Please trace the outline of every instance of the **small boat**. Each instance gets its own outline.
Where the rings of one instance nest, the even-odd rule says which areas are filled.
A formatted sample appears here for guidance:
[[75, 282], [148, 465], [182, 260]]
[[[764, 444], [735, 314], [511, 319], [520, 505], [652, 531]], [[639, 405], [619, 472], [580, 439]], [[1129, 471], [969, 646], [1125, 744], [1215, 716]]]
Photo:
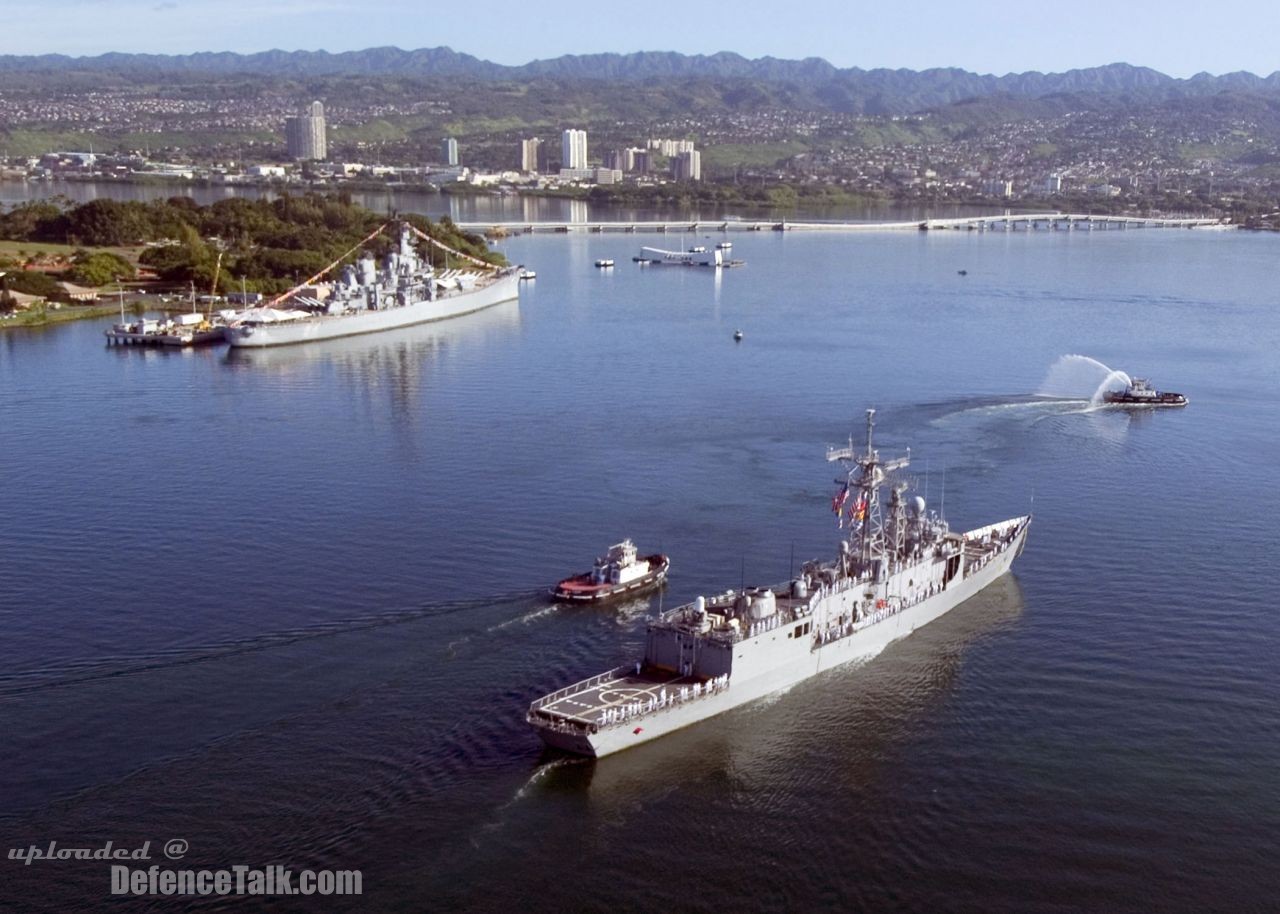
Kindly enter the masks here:
[[965, 269], [961, 269], [957, 271], [958, 275], [963, 276], [967, 276], [969, 272]]
[[734, 340], [740, 342], [744, 336], [743, 331], [739, 329], [734, 332], [733, 336]]
[[521, 280], [531, 280], [536, 279], [536, 271], [527, 269], [520, 271], [519, 278]]
[[669, 556], [660, 553], [638, 558], [635, 545], [628, 539], [610, 547], [606, 555], [597, 559], [591, 571], [564, 579], [549, 591], [554, 600], [585, 603], [599, 603], [626, 595], [634, 595], [658, 586], [665, 580], [670, 565]]
[[595, 261], [595, 266], [599, 268], [610, 268], [614, 266], [614, 261], [611, 259], [600, 259]]
[[1148, 379], [1133, 378], [1130, 384], [1122, 391], [1106, 391], [1103, 395], [1104, 402], [1111, 405], [1141, 407], [1179, 407], [1187, 405], [1188, 401], [1187, 397], [1180, 393], [1158, 391], [1150, 387]]

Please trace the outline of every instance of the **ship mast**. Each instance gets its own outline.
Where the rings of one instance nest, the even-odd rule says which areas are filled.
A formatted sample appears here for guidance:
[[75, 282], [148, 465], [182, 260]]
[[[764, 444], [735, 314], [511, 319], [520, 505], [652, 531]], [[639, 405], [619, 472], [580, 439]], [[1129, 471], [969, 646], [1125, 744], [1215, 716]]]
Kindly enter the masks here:
[[[909, 465], [909, 455], [882, 462], [873, 443], [875, 409], [867, 409], [867, 428], [866, 447], [864, 453], [855, 453], [851, 437], [848, 447], [828, 450], [827, 457], [828, 462], [839, 460], [849, 466], [847, 475], [850, 491], [856, 494], [849, 537], [851, 551], [858, 556], [861, 571], [869, 574], [873, 580], [878, 580], [887, 572], [886, 559], [893, 559], [886, 545], [887, 532], [879, 491], [889, 473]], [[891, 522], [894, 526], [893, 555], [901, 548], [902, 535], [899, 529], [902, 518], [901, 494], [895, 486], [891, 507]]]

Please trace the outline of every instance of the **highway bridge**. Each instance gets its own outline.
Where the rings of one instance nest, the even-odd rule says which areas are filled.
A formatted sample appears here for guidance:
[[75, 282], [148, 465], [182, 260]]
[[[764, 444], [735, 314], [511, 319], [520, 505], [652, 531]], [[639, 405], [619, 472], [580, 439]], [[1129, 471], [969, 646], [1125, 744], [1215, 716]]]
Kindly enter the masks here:
[[456, 222], [463, 230], [497, 236], [538, 233], [692, 233], [757, 231], [812, 231], [833, 232], [966, 230], [971, 231], [1106, 230], [1140, 228], [1188, 228], [1225, 226], [1222, 220], [1214, 218], [1175, 218], [1053, 213], [1021, 213], [892, 222], [820, 222], [725, 219], [685, 221], [616, 221]]

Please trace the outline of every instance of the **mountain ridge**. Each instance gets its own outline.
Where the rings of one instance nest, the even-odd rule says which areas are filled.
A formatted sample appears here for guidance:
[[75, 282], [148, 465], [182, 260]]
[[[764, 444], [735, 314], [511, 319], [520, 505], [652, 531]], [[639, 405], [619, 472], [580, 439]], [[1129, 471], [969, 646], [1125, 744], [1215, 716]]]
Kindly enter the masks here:
[[793, 61], [769, 56], [751, 59], [727, 50], [704, 56], [665, 51], [572, 55], [536, 60], [516, 66], [502, 65], [444, 47], [407, 50], [388, 46], [346, 52], [272, 50], [248, 54], [229, 52], [201, 52], [185, 55], [109, 53], [89, 58], [62, 55], [0, 55], [0, 73], [37, 85], [47, 78], [71, 74], [81, 81], [103, 79], [194, 81], [217, 76], [269, 76], [284, 80], [381, 77], [403, 79], [470, 81], [495, 86], [508, 82], [567, 84], [609, 83], [614, 87], [668, 88], [709, 81], [749, 89], [749, 84], [774, 86], [776, 95], [819, 109], [848, 114], [901, 115], [927, 111], [976, 98], [1036, 99], [1058, 95], [1085, 94], [1156, 103], [1179, 98], [1210, 97], [1225, 92], [1280, 96], [1280, 70], [1264, 77], [1244, 71], [1215, 75], [1202, 72], [1186, 78], [1172, 77], [1151, 68], [1121, 63], [1049, 73], [1030, 71], [995, 76], [947, 66], [926, 69], [837, 67], [816, 56]]

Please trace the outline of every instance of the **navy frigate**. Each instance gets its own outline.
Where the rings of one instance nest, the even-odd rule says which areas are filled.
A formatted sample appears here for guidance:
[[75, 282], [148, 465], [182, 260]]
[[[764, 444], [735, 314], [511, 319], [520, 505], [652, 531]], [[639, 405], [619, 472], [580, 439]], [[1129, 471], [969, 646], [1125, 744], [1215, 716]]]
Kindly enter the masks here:
[[533, 702], [525, 717], [550, 747], [597, 758], [632, 747], [791, 686], [827, 669], [876, 656], [889, 644], [940, 617], [1005, 574], [1024, 548], [1032, 516], [1019, 516], [962, 533], [952, 532], [944, 519], [898, 479], [910, 458], [882, 459], [873, 444], [874, 410], [867, 410], [866, 448], [845, 447], [828, 450], [827, 460], [845, 465], [843, 485], [831, 507], [849, 531], [833, 561], [805, 563], [800, 574], [780, 586], [734, 589], [662, 612], [648, 624], [644, 657], [556, 691]]

